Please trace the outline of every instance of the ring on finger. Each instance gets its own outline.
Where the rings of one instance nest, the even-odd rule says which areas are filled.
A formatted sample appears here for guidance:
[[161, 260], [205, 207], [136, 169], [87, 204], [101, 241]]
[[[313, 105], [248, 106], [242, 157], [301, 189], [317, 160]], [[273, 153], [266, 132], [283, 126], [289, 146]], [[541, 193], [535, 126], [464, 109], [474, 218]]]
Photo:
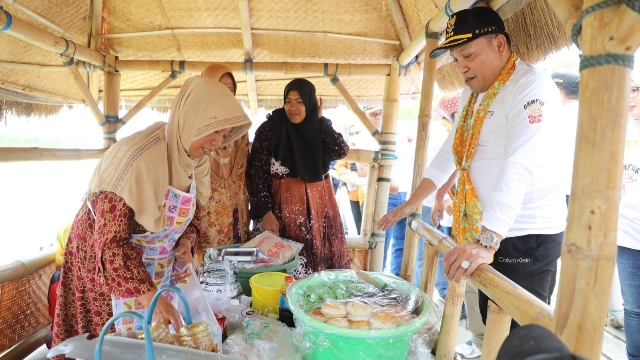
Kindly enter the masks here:
[[466, 260], [463, 260], [460, 265], [464, 270], [465, 268], [465, 270], [469, 268], [470, 264], [470, 262]]

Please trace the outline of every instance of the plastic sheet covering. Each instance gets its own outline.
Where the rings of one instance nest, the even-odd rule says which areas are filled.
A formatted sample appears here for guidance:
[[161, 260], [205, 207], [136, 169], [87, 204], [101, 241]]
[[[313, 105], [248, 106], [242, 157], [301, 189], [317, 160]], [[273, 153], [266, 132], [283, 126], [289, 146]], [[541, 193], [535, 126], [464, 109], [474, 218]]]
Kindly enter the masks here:
[[320, 272], [294, 283], [287, 291], [287, 295], [299, 334], [296, 338], [296, 343], [302, 350], [306, 359], [374, 360], [391, 359], [427, 359], [438, 335], [441, 316], [436, 306], [425, 293], [406, 281], [392, 275], [346, 270]]
[[267, 318], [262, 316], [258, 316], [244, 320], [242, 329], [227, 338], [223, 346], [223, 354], [238, 356], [248, 360], [302, 360], [303, 356], [300, 348], [296, 345], [299, 341], [296, 338], [296, 331], [288, 327], [276, 320]]

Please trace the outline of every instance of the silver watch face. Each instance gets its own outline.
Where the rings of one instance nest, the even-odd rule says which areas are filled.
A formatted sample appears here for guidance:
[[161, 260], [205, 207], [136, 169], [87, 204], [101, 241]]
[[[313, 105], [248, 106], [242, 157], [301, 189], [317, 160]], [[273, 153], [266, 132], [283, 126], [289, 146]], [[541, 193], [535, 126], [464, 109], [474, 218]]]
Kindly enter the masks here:
[[487, 231], [488, 232], [483, 232], [478, 235], [478, 240], [482, 246], [489, 247], [494, 247], [498, 244], [498, 240], [494, 233]]

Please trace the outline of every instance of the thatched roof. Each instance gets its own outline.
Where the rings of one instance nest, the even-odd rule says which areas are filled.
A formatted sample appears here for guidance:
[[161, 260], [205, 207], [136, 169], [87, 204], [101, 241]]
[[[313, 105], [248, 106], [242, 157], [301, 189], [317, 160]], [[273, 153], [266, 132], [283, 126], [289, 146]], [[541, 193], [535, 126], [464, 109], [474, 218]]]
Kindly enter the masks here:
[[[118, 55], [120, 60], [177, 60], [223, 62], [241, 62], [245, 57], [238, 0], [104, 0], [102, 14], [92, 14], [93, 1], [60, 0], [42, 1], [13, 0], [3, 6], [12, 15], [50, 32], [103, 52]], [[388, 64], [402, 52], [402, 46], [387, 0], [333, 0], [289, 2], [282, 0], [248, 0], [255, 62], [294, 62], [356, 64]], [[56, 105], [83, 102], [81, 94], [68, 72], [61, 66], [61, 56], [0, 32], [0, 100], [3, 104], [1, 109], [18, 109], [15, 101]], [[526, 61], [536, 61], [570, 43], [561, 25], [544, 0], [512, 0], [500, 9], [502, 17], [510, 17], [506, 24], [515, 44], [515, 51]], [[424, 35], [424, 24], [443, 7], [447, 0], [399, 0], [411, 38]], [[123, 72], [121, 78], [121, 97], [128, 107], [167, 77], [167, 73], [153, 72]], [[370, 102], [382, 98], [384, 77], [346, 77], [341, 81], [356, 100]], [[256, 75], [257, 89], [260, 104], [266, 107], [278, 106], [286, 83], [293, 75]], [[461, 80], [450, 63], [438, 69], [438, 83], [443, 90], [453, 90], [462, 87]], [[311, 79], [329, 107], [341, 102], [339, 94], [326, 78], [317, 75]], [[187, 75], [183, 75], [149, 105], [159, 107], [168, 105]], [[410, 75], [401, 80], [401, 95], [419, 94], [420, 79]], [[95, 15], [102, 18], [101, 31], [106, 37], [90, 45], [92, 19]], [[238, 97], [244, 102], [247, 98], [246, 76], [242, 73], [234, 73], [239, 84]], [[20, 6], [40, 15], [64, 32], [57, 31], [35, 20], [19, 8]], [[47, 67], [42, 69], [8, 68], [12, 64], [33, 64]], [[112, 36], [169, 30], [159, 34]], [[186, 31], [183, 29], [208, 29], [204, 32]], [[80, 66], [82, 76], [88, 76]], [[103, 79], [98, 88], [103, 91]]]

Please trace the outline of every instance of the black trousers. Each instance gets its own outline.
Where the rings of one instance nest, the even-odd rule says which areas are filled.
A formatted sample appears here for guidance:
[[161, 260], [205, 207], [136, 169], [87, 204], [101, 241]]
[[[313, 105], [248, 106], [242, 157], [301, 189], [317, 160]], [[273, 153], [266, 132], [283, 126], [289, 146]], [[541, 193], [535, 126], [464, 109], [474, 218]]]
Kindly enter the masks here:
[[[555, 279], [557, 268], [557, 261], [560, 256], [564, 232], [551, 235], [528, 235], [506, 238], [501, 242], [499, 250], [495, 254], [493, 262], [490, 266], [541, 300], [548, 303], [555, 287]], [[486, 324], [488, 296], [479, 290], [479, 304], [482, 320]], [[513, 319], [511, 329], [520, 326]]]

